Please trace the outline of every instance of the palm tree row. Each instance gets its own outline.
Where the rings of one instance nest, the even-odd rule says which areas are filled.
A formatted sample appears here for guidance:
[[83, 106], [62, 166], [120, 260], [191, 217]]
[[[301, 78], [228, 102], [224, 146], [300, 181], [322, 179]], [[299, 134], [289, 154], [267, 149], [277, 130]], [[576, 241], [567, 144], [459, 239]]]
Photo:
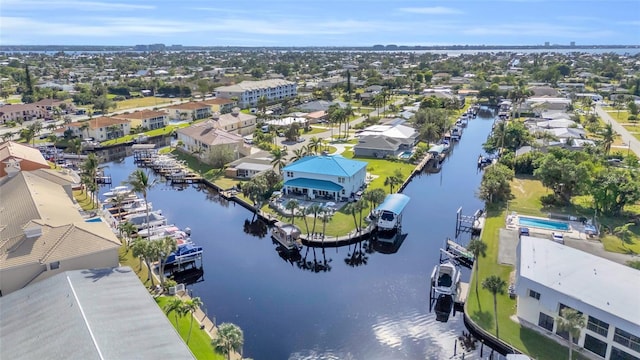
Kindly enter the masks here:
[[203, 303], [199, 297], [189, 298], [184, 300], [176, 296], [172, 298], [163, 308], [164, 312], [168, 316], [173, 312], [175, 319], [176, 328], [179, 334], [178, 319], [190, 313], [190, 325], [189, 330], [186, 341], [187, 346], [189, 344], [190, 338], [192, 331], [193, 326], [194, 314], [199, 307], [203, 305]]
[[158, 262], [158, 275], [161, 283], [164, 287], [165, 277], [164, 273], [166, 260], [169, 255], [177, 249], [177, 243], [175, 238], [173, 238], [168, 236], [157, 240], [150, 240], [138, 238], [131, 243], [131, 249], [134, 257], [136, 257], [145, 262], [148, 269], [148, 276], [147, 281], [151, 281], [151, 287], [155, 286], [152, 265], [153, 262]]

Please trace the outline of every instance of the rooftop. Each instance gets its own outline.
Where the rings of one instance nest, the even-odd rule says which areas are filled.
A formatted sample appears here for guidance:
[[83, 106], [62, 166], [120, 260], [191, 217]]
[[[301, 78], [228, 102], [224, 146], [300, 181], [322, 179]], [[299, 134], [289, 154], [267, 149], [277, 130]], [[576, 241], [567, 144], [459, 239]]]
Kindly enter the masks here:
[[102, 116], [98, 117], [86, 121], [80, 122], [75, 122], [65, 125], [67, 127], [81, 127], [84, 123], [88, 124], [90, 129], [97, 129], [115, 125], [125, 124], [129, 124], [130, 121], [116, 117], [110, 117]]
[[376, 209], [378, 211], [389, 211], [395, 214], [400, 214], [409, 202], [410, 198], [402, 193], [397, 193], [387, 195], [383, 203], [379, 205]]
[[71, 359], [123, 359], [128, 358], [161, 359], [194, 359], [193, 355], [132, 270], [127, 267], [109, 269], [67, 271], [28, 286], [0, 298], [0, 359], [43, 359], [48, 358]]
[[366, 162], [348, 159], [338, 155], [339, 156], [307, 156], [283, 168], [283, 171], [288, 171], [335, 176], [344, 176], [348, 177], [352, 176], [367, 166]]
[[186, 103], [174, 105], [167, 107], [163, 108], [165, 109], [182, 110], [194, 110], [210, 108], [208, 107], [210, 106], [202, 102], [186, 102]]
[[49, 167], [49, 165], [39, 150], [30, 146], [17, 143], [10, 141], [0, 144], [0, 162], [5, 161], [10, 158], [22, 159], [41, 164], [44, 166]]
[[546, 287], [632, 323], [640, 328], [640, 305], [638, 304], [637, 287], [631, 284], [640, 284], [640, 271], [582, 251], [546, 239], [524, 236], [520, 239], [519, 262], [519, 276], [529, 279]]
[[116, 117], [124, 119], [147, 119], [165, 116], [167, 115], [165, 112], [149, 110], [144, 110], [140, 111], [136, 111], [131, 113], [125, 113], [116, 115]]
[[237, 84], [232, 85], [228, 86], [224, 86], [216, 88], [215, 90], [221, 92], [226, 92], [249, 91], [288, 85], [295, 85], [295, 83], [290, 81], [279, 79], [267, 79], [269, 80], [253, 81], [243, 81]]
[[229, 133], [223, 130], [215, 128], [214, 120], [208, 120], [208, 121], [192, 125], [188, 127], [177, 130], [178, 135], [179, 133], [192, 138], [210, 146], [214, 145], [243, 143], [244, 139], [238, 135]]

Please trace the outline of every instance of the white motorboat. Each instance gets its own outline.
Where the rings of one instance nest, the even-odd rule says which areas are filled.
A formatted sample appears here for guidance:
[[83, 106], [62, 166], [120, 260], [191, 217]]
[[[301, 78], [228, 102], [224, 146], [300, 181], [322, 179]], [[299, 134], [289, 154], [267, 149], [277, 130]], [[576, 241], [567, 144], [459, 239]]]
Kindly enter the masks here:
[[120, 194], [128, 195], [132, 193], [132, 191], [129, 187], [125, 186], [117, 186], [112, 188], [109, 192], [102, 193], [105, 198], [111, 198], [115, 197]]
[[455, 295], [460, 281], [460, 272], [457, 266], [448, 261], [434, 267], [431, 277], [432, 286], [436, 294], [449, 295]]
[[146, 212], [134, 214], [127, 215], [124, 217], [125, 221], [132, 223], [138, 230], [143, 229], [156, 227], [163, 226], [167, 225], [167, 221], [166, 217], [162, 216], [160, 211], [149, 212], [149, 220], [147, 224], [147, 216]]

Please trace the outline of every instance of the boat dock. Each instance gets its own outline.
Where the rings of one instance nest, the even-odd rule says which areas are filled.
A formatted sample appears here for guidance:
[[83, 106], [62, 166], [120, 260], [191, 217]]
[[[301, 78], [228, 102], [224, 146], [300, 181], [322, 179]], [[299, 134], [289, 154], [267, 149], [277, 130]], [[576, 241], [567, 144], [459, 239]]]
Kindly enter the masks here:
[[170, 155], [159, 153], [154, 144], [136, 144], [132, 146], [133, 152], [134, 162], [140, 167], [150, 168], [163, 177], [176, 184], [190, 184], [199, 183], [203, 180], [202, 176], [193, 172], [184, 162], [177, 159]]

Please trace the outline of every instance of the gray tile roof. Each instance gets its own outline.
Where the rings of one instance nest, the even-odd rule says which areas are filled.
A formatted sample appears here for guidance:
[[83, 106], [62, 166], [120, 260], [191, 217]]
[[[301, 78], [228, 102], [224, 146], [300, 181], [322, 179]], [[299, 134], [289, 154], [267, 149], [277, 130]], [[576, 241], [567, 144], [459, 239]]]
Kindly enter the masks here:
[[109, 269], [67, 271], [31, 285], [0, 298], [0, 358], [5, 359], [192, 359], [195, 358], [132, 270], [127, 267]]

